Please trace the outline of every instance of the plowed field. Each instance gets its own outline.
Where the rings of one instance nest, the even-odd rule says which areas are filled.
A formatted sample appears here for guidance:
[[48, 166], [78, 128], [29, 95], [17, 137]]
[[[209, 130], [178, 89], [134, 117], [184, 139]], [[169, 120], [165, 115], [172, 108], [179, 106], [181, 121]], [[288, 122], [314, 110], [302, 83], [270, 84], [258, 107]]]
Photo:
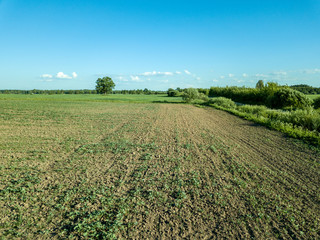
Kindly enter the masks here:
[[83, 102], [1, 101], [0, 109], [0, 237], [7, 238], [38, 239], [102, 239], [119, 238], [142, 239], [219, 239], [223, 238], [290, 239], [320, 239], [320, 150], [310, 148], [299, 141], [286, 138], [282, 134], [251, 123], [222, 111], [182, 104], [146, 104]]

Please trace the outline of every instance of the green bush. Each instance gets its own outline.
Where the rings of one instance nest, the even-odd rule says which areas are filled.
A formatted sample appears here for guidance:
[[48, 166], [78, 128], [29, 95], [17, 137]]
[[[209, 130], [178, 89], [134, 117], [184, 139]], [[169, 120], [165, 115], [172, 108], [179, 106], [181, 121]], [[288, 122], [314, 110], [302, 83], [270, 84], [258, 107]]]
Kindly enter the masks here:
[[315, 109], [319, 109], [320, 107], [320, 97], [319, 97], [315, 99], [314, 98], [314, 102], [313, 105]]
[[236, 106], [235, 102], [228, 98], [222, 97], [215, 97], [217, 98], [213, 98], [208, 101], [209, 104], [213, 104], [221, 107], [231, 109], [229, 108], [233, 109], [237, 107]]
[[204, 93], [199, 93], [199, 99], [205, 101], [206, 103], [209, 99], [209, 97]]
[[181, 96], [180, 92], [177, 90], [175, 90], [171, 88], [169, 88], [167, 92], [169, 98], [170, 97], [176, 97]]
[[268, 109], [266, 106], [248, 105], [241, 105], [243, 106], [238, 106], [238, 110], [242, 112], [248, 113], [256, 115], [266, 116], [266, 114], [265, 114]]
[[269, 98], [280, 88], [282, 87], [277, 84], [273, 82], [269, 82], [263, 86], [262, 85], [258, 88], [235, 87], [211, 87], [209, 91], [209, 96], [212, 97], [220, 97], [218, 96], [229, 98], [233, 100], [234, 101], [247, 104], [251, 104], [260, 105], [260, 104], [267, 105], [268, 99]]
[[183, 100], [188, 103], [193, 102], [191, 101], [196, 100], [200, 98], [200, 95], [197, 89], [191, 88], [187, 88], [189, 89], [185, 89], [183, 94], [182, 97]]
[[198, 92], [201, 93], [202, 93], [207, 96], [209, 95], [209, 89], [198, 88]]
[[279, 88], [273, 95], [270, 100], [270, 107], [275, 108], [286, 108], [303, 109], [312, 106], [313, 101], [304, 94], [298, 91], [288, 88]]

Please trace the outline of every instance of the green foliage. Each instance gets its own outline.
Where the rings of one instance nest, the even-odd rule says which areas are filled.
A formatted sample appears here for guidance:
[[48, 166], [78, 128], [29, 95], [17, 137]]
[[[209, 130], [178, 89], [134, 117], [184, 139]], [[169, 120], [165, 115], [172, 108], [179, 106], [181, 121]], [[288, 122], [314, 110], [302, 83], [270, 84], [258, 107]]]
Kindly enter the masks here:
[[167, 92], [168, 97], [177, 97], [181, 96], [181, 93], [177, 90], [175, 90], [171, 88], [169, 88]]
[[96, 89], [97, 93], [102, 94], [107, 94], [111, 93], [113, 88], [115, 87], [115, 83], [113, 81], [110, 77], [104, 77], [102, 78], [98, 78], [96, 82]]
[[264, 83], [263, 80], [259, 80], [256, 85], [257, 90], [258, 89], [262, 89], [264, 87]]
[[[248, 113], [253, 115], [264, 116], [265, 116], [265, 114], [268, 109], [267, 107], [262, 105], [261, 106], [255, 105], [241, 105], [243, 106], [239, 106], [238, 109], [239, 110], [242, 112]], [[271, 112], [272, 110], [269, 109]]]
[[[38, 94], [45, 94], [49, 95], [64, 94], [97, 94], [96, 90], [85, 89], [75, 90], [44, 90], [35, 89], [31, 90], [0, 90], [0, 94], [31, 94], [29, 95]], [[151, 95], [149, 94], [156, 95], [160, 95], [165, 94], [168, 92], [166, 91], [155, 90], [143, 89], [145, 90], [139, 89], [135, 89], [131, 90], [113, 90], [112, 93], [115, 94], [142, 94]]]
[[141, 90], [143, 89], [124, 90], [113, 90], [112, 93], [115, 94], [126, 94], [126, 95], [128, 94], [133, 95], [137, 94], [154, 95], [160, 95], [165, 94], [168, 92], [166, 91], [162, 91], [156, 90], [158, 91], [152, 90], [145, 88], [145, 89]]
[[199, 93], [199, 99], [206, 102], [207, 101], [209, 100], [209, 97], [204, 93]]
[[209, 104], [212, 104], [226, 108], [228, 108], [232, 109], [236, 108], [236, 106], [235, 102], [228, 98], [222, 97], [216, 97], [218, 98], [213, 98], [208, 101]]
[[260, 91], [260, 89], [253, 88], [237, 87], [223, 87], [225, 88], [219, 87], [211, 87], [209, 91], [209, 97], [224, 97], [232, 99], [234, 101], [243, 103], [254, 104], [264, 104], [265, 100], [265, 96], [264, 92]]
[[211, 87], [209, 93], [209, 97], [217, 97], [219, 96], [229, 98], [237, 102], [249, 104], [260, 105], [265, 105], [272, 108], [295, 108], [293, 109], [301, 108], [305, 108], [311, 106], [312, 102], [308, 97], [301, 93], [297, 91], [291, 89], [285, 86], [280, 86], [276, 83], [270, 82], [264, 85], [261, 79], [257, 84], [257, 88], [233, 87], [227, 87], [223, 88], [217, 87]]
[[209, 89], [198, 88], [198, 92], [201, 93], [202, 93], [207, 96], [209, 95]]
[[302, 139], [309, 143], [316, 145], [320, 145], [320, 112], [310, 107], [304, 109], [300, 109], [289, 111], [270, 109], [265, 106], [249, 105], [244, 105], [238, 106], [230, 99], [221, 97], [217, 98], [209, 99], [208, 103], [213, 106], [219, 109], [225, 110], [239, 116], [285, 133], [292, 137]]
[[189, 103], [192, 102], [192, 101], [200, 98], [200, 95], [197, 89], [191, 88], [187, 88], [189, 89], [185, 89], [184, 94], [183, 92], [182, 98], [185, 102]]
[[315, 109], [319, 109], [320, 107], [320, 97], [319, 97], [315, 99], [314, 98], [314, 102], [313, 105]]
[[146, 88], [143, 90], [144, 95], [145, 94], [148, 95], [152, 94], [152, 91]]
[[276, 90], [270, 99], [270, 103], [269, 103], [272, 108], [293, 108], [297, 109], [299, 108], [301, 109], [312, 106], [312, 100], [302, 93], [298, 91], [288, 88], [281, 88], [277, 90]]
[[305, 84], [301, 84], [297, 85], [293, 85], [289, 87], [295, 90], [299, 91], [305, 94], [320, 94], [320, 88], [313, 87]]
[[28, 95], [39, 94], [46, 94], [50, 95], [57, 94], [95, 94], [97, 93], [96, 90], [85, 89], [73, 90], [44, 90], [34, 89], [32, 90], [0, 90], [0, 94], [24, 94]]
[[184, 91], [182, 95], [182, 99], [186, 102], [189, 103], [193, 102], [196, 103], [200, 103], [207, 102], [209, 99], [207, 95], [203, 92], [199, 92], [198, 89], [192, 88], [187, 88], [189, 89], [184, 89]]

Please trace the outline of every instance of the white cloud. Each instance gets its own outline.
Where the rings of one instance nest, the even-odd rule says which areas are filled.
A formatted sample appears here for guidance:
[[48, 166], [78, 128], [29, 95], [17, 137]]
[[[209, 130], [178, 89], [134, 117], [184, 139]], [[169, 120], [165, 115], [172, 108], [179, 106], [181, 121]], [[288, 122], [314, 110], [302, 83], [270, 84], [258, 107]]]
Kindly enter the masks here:
[[179, 71], [174, 72], [177, 74], [181, 74], [181, 72]]
[[273, 72], [272, 75], [279, 76], [286, 76], [287, 74], [287, 72], [283, 71], [279, 71], [277, 72]]
[[152, 72], [146, 72], [139, 75], [144, 76], [171, 76], [175, 74], [171, 72], [160, 72], [154, 71]]
[[191, 72], [187, 71], [189, 70], [184, 70], [185, 73], [189, 75], [191, 75]]
[[132, 81], [137, 82], [142, 82], [144, 81], [140, 79], [139, 76], [137, 76], [131, 75], [130, 77]]
[[226, 77], [224, 76], [220, 76], [220, 79], [224, 79]]
[[67, 75], [62, 72], [58, 72], [56, 75], [56, 78], [63, 79], [71, 79], [73, 78]]
[[136, 81], [140, 80], [138, 76], [130, 76], [131, 78], [131, 80]]
[[67, 75], [62, 72], [58, 72], [58, 73], [54, 75], [50, 74], [43, 74], [39, 76], [43, 79], [46, 79], [46, 82], [53, 81], [55, 79], [68, 79], [77, 78], [78, 76], [79, 75], [75, 72], [72, 72], [72, 76]]
[[234, 77], [234, 74], [229, 73], [228, 75], [230, 78]]
[[114, 78], [118, 80], [118, 81], [127, 82], [128, 80], [122, 76], [118, 76]]
[[248, 77], [248, 74], [244, 73], [241, 75], [244, 77]]
[[268, 76], [264, 74], [259, 74], [259, 73], [254, 76], [259, 77], [268, 77]]
[[44, 78], [51, 78], [54, 77], [50, 74], [43, 74], [39, 77]]
[[[166, 76], [170, 76], [174, 74], [171, 72], [165, 72], [163, 73], [162, 74]], [[161, 74], [161, 73], [160, 73], [160, 74]]]
[[151, 72], [147, 72], [140, 74], [143, 76], [150, 76], [155, 75], [158, 73], [155, 71]]
[[72, 75], [73, 78], [77, 78], [78, 74], [75, 72], [73, 72]]
[[215, 79], [211, 80], [214, 82], [219, 82], [219, 80]]
[[320, 73], [320, 69], [316, 68], [314, 69], [306, 69], [302, 71], [303, 73], [308, 74], [313, 74]]

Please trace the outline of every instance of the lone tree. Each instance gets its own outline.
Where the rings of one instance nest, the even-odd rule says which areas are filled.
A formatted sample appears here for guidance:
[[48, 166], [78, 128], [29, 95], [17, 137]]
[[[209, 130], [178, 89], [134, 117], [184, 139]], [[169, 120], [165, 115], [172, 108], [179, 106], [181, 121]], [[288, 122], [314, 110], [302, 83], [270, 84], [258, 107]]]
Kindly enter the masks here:
[[263, 80], [259, 80], [256, 85], [256, 88], [259, 89], [260, 89], [264, 88], [264, 84]]
[[104, 77], [102, 78], [98, 78], [96, 82], [96, 89], [97, 93], [102, 94], [107, 94], [111, 93], [113, 88], [115, 87], [115, 83], [113, 81], [110, 77]]

